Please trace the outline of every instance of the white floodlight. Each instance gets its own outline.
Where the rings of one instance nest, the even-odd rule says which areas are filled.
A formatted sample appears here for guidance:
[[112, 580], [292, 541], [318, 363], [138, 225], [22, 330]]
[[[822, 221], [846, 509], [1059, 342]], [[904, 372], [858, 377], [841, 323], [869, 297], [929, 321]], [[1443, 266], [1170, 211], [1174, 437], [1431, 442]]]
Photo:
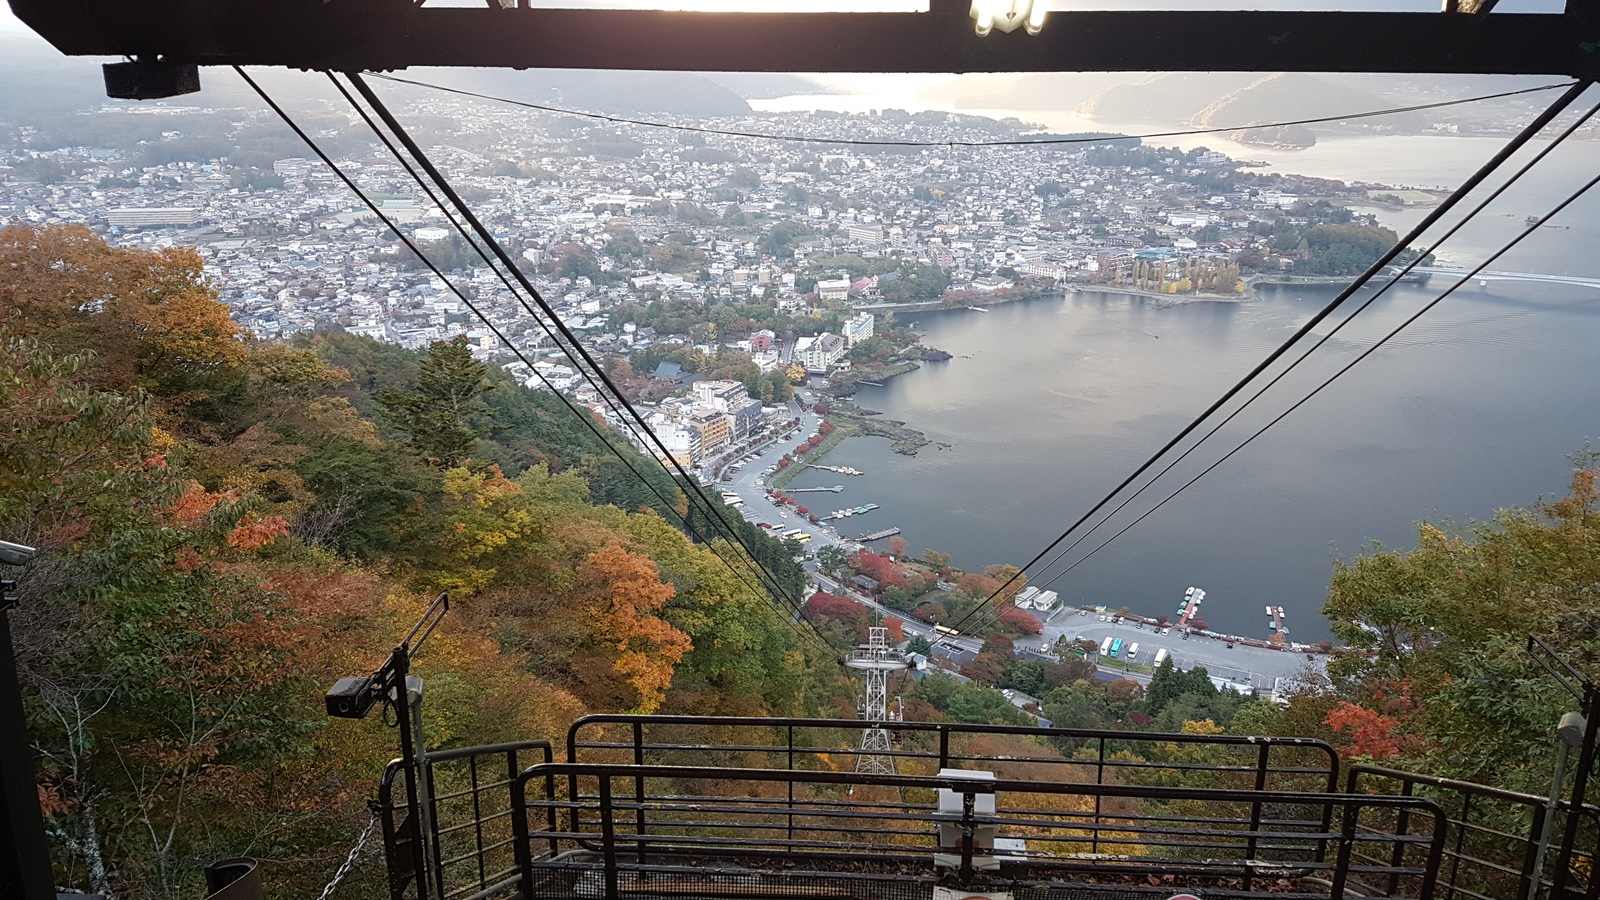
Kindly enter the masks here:
[[980, 36], [988, 35], [993, 28], [1009, 33], [1022, 26], [1030, 35], [1040, 33], [1048, 10], [1048, 0], [972, 0], [970, 16], [975, 20], [975, 31]]

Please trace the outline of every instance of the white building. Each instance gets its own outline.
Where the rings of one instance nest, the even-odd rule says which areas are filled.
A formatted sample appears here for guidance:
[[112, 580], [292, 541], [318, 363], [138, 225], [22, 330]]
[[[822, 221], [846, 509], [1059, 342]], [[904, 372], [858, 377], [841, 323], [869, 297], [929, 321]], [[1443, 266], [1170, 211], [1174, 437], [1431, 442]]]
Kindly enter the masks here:
[[201, 212], [198, 208], [188, 207], [125, 207], [107, 210], [106, 216], [109, 225], [119, 227], [139, 227], [169, 225], [191, 226], [200, 219]]
[[1048, 590], [1042, 590], [1035, 586], [1028, 586], [1018, 593], [1013, 600], [1013, 605], [1020, 609], [1032, 609], [1042, 611], [1047, 611], [1056, 607], [1059, 601], [1059, 596], [1057, 592]]
[[309, 174], [312, 168], [312, 162], [306, 158], [285, 158], [287, 159], [276, 160], [273, 165], [274, 174], [281, 177], [289, 177], [302, 178]]
[[884, 235], [882, 226], [874, 224], [870, 225], [864, 224], [851, 224], [845, 228], [847, 238], [851, 242], [874, 248], [881, 247], [884, 242]]
[[817, 280], [816, 287], [819, 299], [825, 301], [844, 301], [848, 299], [850, 283], [847, 277], [843, 279], [833, 279]]
[[861, 313], [854, 316], [842, 325], [842, 334], [848, 348], [853, 348], [859, 343], [872, 337], [874, 333], [875, 317], [869, 313]]
[[803, 337], [798, 339], [791, 360], [800, 364], [809, 372], [825, 373], [846, 355], [848, 348], [843, 337], [828, 332], [814, 337]]

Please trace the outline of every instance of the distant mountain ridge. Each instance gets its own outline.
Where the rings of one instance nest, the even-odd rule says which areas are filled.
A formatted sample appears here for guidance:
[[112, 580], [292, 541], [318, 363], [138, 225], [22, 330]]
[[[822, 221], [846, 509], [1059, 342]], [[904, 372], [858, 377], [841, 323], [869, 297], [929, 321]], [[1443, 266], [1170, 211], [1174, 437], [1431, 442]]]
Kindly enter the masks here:
[[[1244, 87], [1234, 90], [1210, 103], [1193, 115], [1189, 121], [1200, 127], [1235, 127], [1271, 122], [1351, 114], [1384, 108], [1393, 104], [1370, 92], [1299, 73], [1276, 73], [1259, 79]], [[1414, 114], [1396, 114], [1384, 117], [1385, 124], [1398, 128], [1409, 128], [1422, 124]]]
[[1115, 84], [1094, 94], [1078, 106], [1079, 114], [1105, 119], [1186, 122], [1218, 98], [1245, 88], [1262, 77], [1253, 73], [1168, 73], [1147, 77], [1136, 82]]

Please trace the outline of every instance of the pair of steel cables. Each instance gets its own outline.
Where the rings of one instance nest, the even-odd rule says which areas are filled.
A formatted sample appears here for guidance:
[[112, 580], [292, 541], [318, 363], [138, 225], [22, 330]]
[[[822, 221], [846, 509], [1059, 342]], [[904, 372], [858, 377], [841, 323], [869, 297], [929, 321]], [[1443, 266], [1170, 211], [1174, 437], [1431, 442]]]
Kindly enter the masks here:
[[[1214, 436], [1367, 309], [1593, 117], [1600, 105], [1582, 115], [1428, 247], [1396, 271], [1386, 272], [1407, 249], [1565, 111], [1592, 83], [1575, 81], [1445, 101], [1276, 123], [1272, 125], [1305, 125], [1366, 118], [1447, 107], [1559, 89], [1566, 91], [1377, 261], [1251, 371], [997, 589], [953, 625], [957, 632], [978, 637], [994, 625], [1002, 611], [995, 602], [1029, 571], [1043, 575]], [[1055, 147], [1209, 134], [1236, 129], [1203, 128], [1130, 135], [1050, 136], [993, 141], [912, 141], [827, 138], [702, 127], [614, 116], [518, 100], [390, 75], [373, 74], [388, 81], [546, 112], [585, 117], [611, 123], [738, 138], [825, 145], [927, 147]], [[1536, 221], [1473, 270], [1239, 444], [1112, 535], [1039, 584], [1047, 588], [1189, 488], [1358, 364], [1593, 187], [1590, 181]], [[1248, 387], [1349, 299], [1382, 275], [1388, 279], [1340, 321], [1201, 436], [1086, 530], [1079, 530]], [[1076, 533], [1076, 540], [1059, 547]]]
[[[1566, 87], [1559, 98], [1459, 187], [1381, 258], [1309, 320], [1300, 329], [1020, 569], [1021, 570], [952, 626], [963, 634], [983, 634], [1003, 611], [996, 602], [1021, 576], [1031, 571], [1043, 575], [1273, 387], [1475, 217], [1600, 110], [1600, 105], [1580, 117], [1424, 251], [1395, 272], [1387, 272], [1396, 258], [1496, 171], [1498, 168], [1537, 136], [1589, 87], [1589, 81], [1559, 84], [1411, 107], [1300, 121], [1300, 124], [1428, 109]], [[723, 511], [700, 491], [697, 484], [677, 463], [600, 367], [561, 322], [358, 74], [346, 76], [400, 140], [459, 213], [534, 299], [546, 317], [541, 318], [371, 118], [330, 72], [328, 77], [429, 196], [447, 215], [458, 233], [472, 246], [602, 397], [607, 399], [619, 423], [644, 445], [639, 428], [658, 446], [664, 459], [671, 461], [705, 510], [736, 536]], [[1042, 583], [1047, 587], [1152, 514], [1315, 396], [1587, 192], [1600, 178], [1585, 184], [1466, 275], [1242, 442], [1108, 538]], [[1103, 136], [993, 142], [852, 141], [700, 128], [595, 114], [549, 107], [389, 76], [376, 77], [493, 101], [633, 125], [742, 137], [807, 143], [884, 144], [901, 146], [1016, 146], [1096, 143], [1109, 139]], [[1389, 279], [1325, 334], [1088, 529], [1079, 530], [1255, 381], [1348, 299], [1381, 275]], [[396, 234], [401, 234], [351, 180], [293, 122], [253, 81], [246, 80]], [[526, 364], [522, 352], [452, 285], [458, 297]], [[782, 597], [796, 616], [810, 624], [817, 640], [821, 635], [806, 617], [800, 602], [779, 589], [772, 594]], [[1133, 136], [1141, 138], [1210, 133], [1213, 128]], [[588, 416], [566, 401], [610, 448], [606, 438]], [[626, 458], [618, 456], [655, 493], [655, 488]], [[614, 402], [589, 373], [594, 372], [617, 399]], [[552, 321], [567, 341], [564, 343], [549, 329]], [[776, 579], [761, 567], [768, 583], [776, 587]], [[746, 544], [738, 542], [753, 562], [754, 552]], [[417, 247], [402, 234], [401, 238], [414, 253]], [[1063, 548], [1056, 549], [1076, 533], [1077, 538]]]
[[[1027, 572], [1043, 575], [1272, 388], [1477, 216], [1600, 111], [1600, 103], [1582, 114], [1452, 226], [1427, 249], [1396, 270], [1391, 268], [1395, 259], [1547, 127], [1589, 88], [1591, 81], [1576, 82], [1361, 275], [1239, 381], [1088, 510], [993, 593], [952, 626], [965, 635], [980, 636], [993, 626], [1004, 610], [998, 601]], [[1535, 220], [1478, 265], [1233, 448], [1127, 524], [1038, 585], [1048, 587], [1188, 489], [1361, 362], [1593, 188], [1600, 180], [1597, 175]], [[1331, 329], [1185, 449], [1086, 530], [1079, 530], [1259, 378], [1353, 295], [1380, 277], [1387, 280]]]
[[[553, 310], [550, 305], [358, 73], [345, 75], [373, 112], [365, 110], [331, 71], [325, 74], [401, 166], [447, 217], [448, 221], [598, 395], [616, 420], [642, 447], [651, 448], [670, 476], [674, 469], [688, 507], [684, 511], [639, 469], [602, 429], [593, 415], [554, 387], [504, 329], [499, 326], [414, 243], [353, 178], [349, 176], [277, 102], [239, 66], [234, 70], [367, 208], [539, 379], [650, 492], [747, 587], [783, 603], [776, 611], [782, 620], [813, 648], [837, 660], [840, 655], [805, 612], [802, 599], [789, 592], [727, 517], [725, 505], [707, 496], [698, 483], [669, 450], [600, 365]], [[708, 535], [693, 522], [696, 514], [711, 523], [714, 534]], [[388, 127], [392, 140], [372, 117], [374, 113]], [[732, 546], [718, 547], [717, 536]]]

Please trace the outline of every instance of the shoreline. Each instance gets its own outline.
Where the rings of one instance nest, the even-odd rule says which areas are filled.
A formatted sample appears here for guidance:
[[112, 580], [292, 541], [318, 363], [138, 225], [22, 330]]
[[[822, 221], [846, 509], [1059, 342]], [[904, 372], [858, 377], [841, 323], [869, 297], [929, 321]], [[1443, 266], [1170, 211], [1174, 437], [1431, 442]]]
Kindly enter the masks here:
[[[877, 418], [882, 413], [854, 404], [855, 387], [862, 382], [883, 380], [916, 371], [929, 361], [947, 361], [952, 358], [947, 352], [928, 349], [923, 352], [935, 355], [895, 363], [878, 372], [852, 371], [850, 380], [840, 385], [831, 385], [818, 391], [829, 396], [830, 411], [826, 416], [838, 429], [822, 445], [800, 458], [768, 483], [775, 489], [781, 489], [807, 464], [819, 462], [845, 439], [851, 437], [882, 437], [891, 440], [891, 450], [899, 455], [914, 456], [928, 445], [940, 445], [903, 421]], [[988, 301], [991, 305], [1049, 298], [1064, 299], [1071, 293], [1104, 293], [1155, 299], [1157, 308], [1165, 309], [1193, 302], [1221, 302], [1244, 303], [1256, 300], [1251, 282], [1247, 281], [1245, 292], [1237, 294], [1195, 293], [1177, 295], [1119, 286], [1064, 285], [1060, 290], [1044, 292], [1032, 291], [1012, 296], [1001, 296]], [[859, 309], [941, 311], [971, 308], [936, 303], [863, 305]]]
[[1142, 297], [1158, 301], [1160, 307], [1165, 308], [1191, 302], [1223, 302], [1244, 303], [1256, 300], [1251, 282], [1246, 280], [1246, 291], [1238, 293], [1229, 293], [1191, 292], [1183, 294], [1169, 294], [1125, 286], [1090, 284], [1074, 285], [1070, 293], [1103, 293]]

